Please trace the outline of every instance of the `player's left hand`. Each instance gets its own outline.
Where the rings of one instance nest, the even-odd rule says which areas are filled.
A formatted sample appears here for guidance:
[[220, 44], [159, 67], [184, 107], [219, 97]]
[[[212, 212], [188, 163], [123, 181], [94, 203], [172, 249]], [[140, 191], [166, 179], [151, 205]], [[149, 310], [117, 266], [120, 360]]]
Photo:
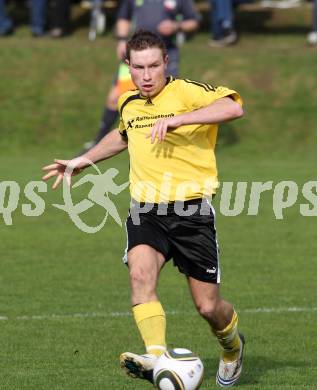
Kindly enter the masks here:
[[41, 178], [45, 181], [49, 180], [52, 177], [56, 176], [56, 178], [52, 188], [54, 190], [58, 187], [65, 177], [66, 181], [69, 186], [71, 185], [71, 177], [78, 174], [87, 166], [86, 161], [81, 158], [82, 157], [78, 157], [71, 160], [67, 160], [55, 159], [53, 164], [47, 165], [41, 169], [47, 173]]
[[146, 135], [146, 138], [151, 138], [151, 143], [153, 144], [154, 143], [156, 138], [157, 138], [159, 143], [160, 143], [165, 139], [167, 132], [172, 130], [182, 125], [181, 115], [177, 115], [179, 116], [170, 117], [172, 118], [161, 119], [156, 122], [152, 128], [150, 133]]

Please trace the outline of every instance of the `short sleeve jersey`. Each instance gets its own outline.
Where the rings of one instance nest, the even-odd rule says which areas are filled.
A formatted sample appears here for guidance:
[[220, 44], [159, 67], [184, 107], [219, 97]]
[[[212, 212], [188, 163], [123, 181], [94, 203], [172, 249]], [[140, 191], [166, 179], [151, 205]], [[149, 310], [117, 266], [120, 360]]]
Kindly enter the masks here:
[[[135, 29], [143, 29], [158, 33], [157, 28], [160, 22], [167, 19], [171, 20], [175, 20], [179, 14], [183, 20], [193, 19], [198, 20], [198, 16], [194, 9], [192, 0], [122, 0], [121, 4], [118, 10], [117, 19], [122, 19], [131, 20], [134, 24]], [[168, 49], [169, 48], [175, 46], [173, 37], [162, 37]]]
[[150, 138], [146, 138], [154, 124], [157, 120], [174, 116], [199, 109], [208, 105], [223, 97], [229, 96], [237, 102], [242, 105], [242, 99], [236, 91], [223, 87], [215, 87], [211, 85], [185, 79], [175, 79], [169, 77], [165, 86], [159, 94], [150, 99], [141, 96], [138, 90], [127, 92], [120, 96], [119, 103], [120, 121], [119, 130], [122, 135], [127, 137], [130, 160], [130, 190], [132, 198], [138, 201], [156, 203], [195, 199], [214, 194], [218, 185], [216, 161], [214, 151], [217, 137], [218, 125], [204, 124], [185, 125], [167, 132], [165, 140], [161, 143], [156, 142], [152, 145]]

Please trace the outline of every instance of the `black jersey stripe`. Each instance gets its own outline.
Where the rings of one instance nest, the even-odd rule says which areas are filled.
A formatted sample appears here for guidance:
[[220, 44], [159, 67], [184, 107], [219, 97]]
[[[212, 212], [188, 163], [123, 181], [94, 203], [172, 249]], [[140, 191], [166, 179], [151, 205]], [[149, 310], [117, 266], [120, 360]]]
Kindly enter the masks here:
[[165, 85], [166, 85], [176, 80], [175, 79], [172, 75], [168, 75], [170, 76], [166, 77], [166, 81]]
[[141, 93], [137, 93], [137, 94], [129, 96], [123, 103], [120, 110], [120, 117], [122, 114], [122, 112], [125, 106], [130, 102], [137, 99], [142, 99], [142, 98], [140, 94]]
[[206, 84], [207, 88], [211, 89], [209, 90], [215, 92], [217, 88], [212, 85], [206, 83], [205, 86]]
[[215, 87], [209, 84], [195, 81], [191, 80], [188, 80], [195, 84], [204, 87], [202, 88], [207, 88], [208, 91], [213, 91], [213, 93], [216, 89]]
[[201, 87], [205, 89], [206, 92], [212, 92], [210, 91], [214, 92], [216, 90], [215, 87], [209, 84], [205, 83], [198, 82], [193, 80], [185, 79], [184, 80], [185, 82], [193, 84]]
[[208, 92], [209, 91], [215, 91], [215, 87], [209, 84], [205, 83], [198, 82], [193, 80], [185, 79], [186, 82], [191, 83], [195, 85], [199, 86], [203, 88]]

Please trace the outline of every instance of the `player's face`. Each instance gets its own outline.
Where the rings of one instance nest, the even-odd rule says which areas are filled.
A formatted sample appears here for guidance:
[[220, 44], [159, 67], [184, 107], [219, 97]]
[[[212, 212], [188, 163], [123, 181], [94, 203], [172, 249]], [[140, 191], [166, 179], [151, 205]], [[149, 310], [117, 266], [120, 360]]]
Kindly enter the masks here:
[[165, 72], [167, 64], [167, 55], [164, 59], [161, 49], [153, 47], [155, 48], [150, 48], [140, 51], [131, 50], [129, 66], [132, 80], [143, 96], [151, 97], [156, 95], [164, 88], [166, 80], [165, 76]]

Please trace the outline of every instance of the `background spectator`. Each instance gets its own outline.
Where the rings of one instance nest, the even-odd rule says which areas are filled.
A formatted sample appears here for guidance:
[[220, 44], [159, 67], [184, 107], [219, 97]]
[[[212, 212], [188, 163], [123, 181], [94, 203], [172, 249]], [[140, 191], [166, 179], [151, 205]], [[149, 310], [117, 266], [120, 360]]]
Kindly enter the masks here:
[[51, 30], [50, 35], [54, 38], [59, 38], [69, 33], [70, 25], [71, 4], [71, 0], [55, 0], [52, 2], [51, 13]]
[[211, 12], [210, 16], [211, 24], [211, 32], [212, 38], [209, 42], [210, 47], [223, 47], [231, 45], [237, 42], [238, 38], [238, 35], [235, 29], [234, 22], [234, 8], [240, 4], [253, 2], [253, 0], [209, 0], [211, 7]]
[[221, 47], [231, 45], [237, 41], [238, 37], [236, 32], [234, 29], [234, 17], [233, 0], [210, 0], [211, 8], [211, 31], [213, 39], [210, 40], [209, 45], [213, 47]]
[[[45, 30], [47, 11], [47, 0], [32, 0], [30, 3], [30, 19], [32, 35], [35, 37], [40, 37], [45, 34]], [[0, 36], [4, 36], [9, 35], [14, 32], [14, 26], [11, 18], [7, 15], [5, 7], [5, 0], [0, 0]]]
[[313, 45], [317, 45], [317, 0], [314, 0], [313, 20], [313, 31], [311, 31], [308, 35], [307, 39], [309, 44]]

